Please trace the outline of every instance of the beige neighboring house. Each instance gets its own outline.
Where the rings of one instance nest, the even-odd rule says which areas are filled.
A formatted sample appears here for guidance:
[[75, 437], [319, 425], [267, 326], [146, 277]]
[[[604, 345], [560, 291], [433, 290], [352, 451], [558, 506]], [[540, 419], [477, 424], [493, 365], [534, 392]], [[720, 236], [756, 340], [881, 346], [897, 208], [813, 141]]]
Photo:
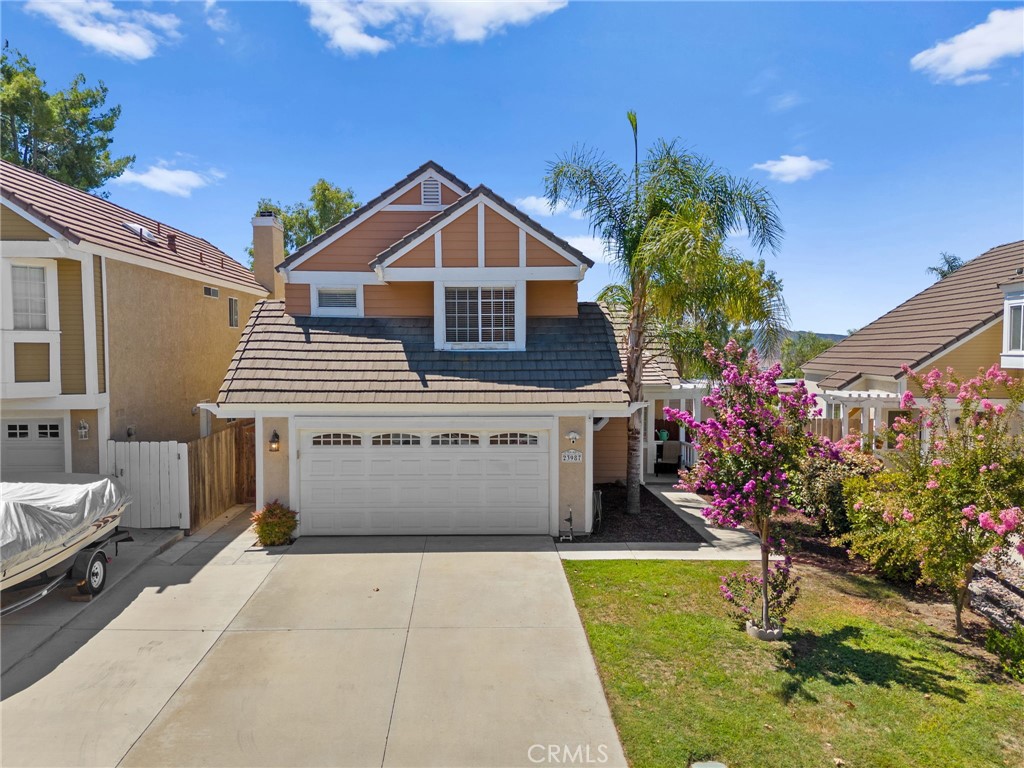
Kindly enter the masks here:
[[919, 372], [952, 367], [962, 377], [997, 364], [1019, 376], [1024, 370], [1024, 240], [994, 247], [808, 362], [803, 369], [807, 380], [826, 404], [826, 416], [841, 419], [843, 435], [852, 431], [867, 435], [891, 424], [900, 413], [900, 398], [909, 385], [901, 369], [904, 363]]
[[205, 240], [4, 161], [0, 166], [0, 305], [2, 309], [2, 414], [0, 467], [5, 475], [24, 471], [105, 472], [105, 440], [188, 441], [217, 428], [209, 414], [196, 407], [199, 402], [215, 400], [224, 370], [230, 360], [250, 311], [267, 293], [250, 271]]
[[[601, 305], [578, 301], [578, 285], [593, 262], [485, 186], [471, 187], [432, 161], [422, 166], [320, 236], [285, 258], [280, 221], [269, 215], [253, 219], [256, 276], [268, 286], [277, 278], [273, 299], [256, 304], [212, 410], [221, 418], [256, 418], [258, 505], [278, 498], [299, 512], [299, 535], [436, 533], [552, 534], [592, 529], [594, 484], [625, 478], [627, 416], [644, 403], [630, 403], [613, 324]], [[657, 383], [670, 392], [672, 381], [663, 375]]]

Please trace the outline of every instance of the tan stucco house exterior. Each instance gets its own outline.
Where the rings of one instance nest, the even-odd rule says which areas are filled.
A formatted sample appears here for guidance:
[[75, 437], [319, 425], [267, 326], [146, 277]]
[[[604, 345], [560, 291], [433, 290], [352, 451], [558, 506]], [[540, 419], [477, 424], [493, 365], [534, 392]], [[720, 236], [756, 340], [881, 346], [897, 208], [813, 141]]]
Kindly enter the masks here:
[[245, 323], [255, 303], [268, 294], [249, 270], [203, 239], [4, 161], [0, 166], [0, 337], [2, 341], [2, 411], [0, 469], [5, 476], [20, 472], [104, 472], [106, 440], [188, 441], [218, 426], [197, 404], [214, 400]]
[[909, 386], [902, 365], [924, 374], [931, 369], [953, 369], [957, 374], [968, 377], [997, 364], [1018, 376], [1024, 369], [1024, 240], [990, 249], [808, 362], [803, 368], [806, 379], [826, 405], [826, 416], [842, 419], [842, 433], [858, 432], [866, 436], [890, 425], [900, 412], [900, 398]]
[[472, 188], [440, 166], [429, 161], [320, 236], [285, 258], [281, 225], [271, 214], [253, 218], [256, 277], [275, 288], [272, 298], [256, 303], [212, 410], [221, 418], [255, 418], [257, 450], [257, 505], [279, 499], [299, 512], [299, 535], [479, 533], [553, 534], [590, 531], [593, 520], [593, 485], [625, 477], [626, 418], [637, 405], [629, 402], [615, 330], [607, 311], [596, 303], [578, 302], [577, 286], [593, 262], [485, 186]]

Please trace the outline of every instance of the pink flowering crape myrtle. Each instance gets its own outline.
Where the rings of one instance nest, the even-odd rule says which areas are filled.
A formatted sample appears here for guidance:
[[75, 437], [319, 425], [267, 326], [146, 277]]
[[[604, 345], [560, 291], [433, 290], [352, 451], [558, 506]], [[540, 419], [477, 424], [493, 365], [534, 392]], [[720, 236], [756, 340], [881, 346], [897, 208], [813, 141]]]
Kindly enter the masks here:
[[901, 403], [911, 416], [897, 418], [888, 437], [896, 448], [887, 456], [889, 467], [856, 494], [857, 521], [851, 534], [851, 549], [876, 563], [900, 550], [916, 560], [922, 581], [938, 586], [954, 604], [957, 634], [963, 633], [962, 612], [969, 598], [968, 586], [975, 565], [990, 552], [1002, 557], [1015, 547], [1024, 556], [1024, 436], [1024, 381], [1015, 379], [996, 365], [964, 380], [952, 368], [919, 374], [904, 366], [908, 389]]
[[749, 522], [761, 537], [761, 578], [762, 598], [760, 626], [768, 629], [778, 622], [772, 620], [769, 590], [770, 523], [773, 516], [791, 509], [790, 476], [795, 477], [802, 459], [811, 453], [837, 450], [817, 441], [809, 429], [811, 417], [817, 415], [815, 399], [800, 380], [789, 392], [780, 392], [776, 383], [781, 371], [780, 364], [761, 371], [756, 350], [746, 355], [735, 341], [731, 340], [721, 352], [708, 345], [704, 355], [718, 372], [720, 382], [702, 402], [707, 419], [698, 423], [689, 412], [669, 408], [665, 410], [666, 419], [683, 423], [695, 437], [699, 460], [692, 470], [680, 473], [680, 489], [708, 494], [713, 498], [703, 514], [710, 521], [720, 526], [734, 528]]

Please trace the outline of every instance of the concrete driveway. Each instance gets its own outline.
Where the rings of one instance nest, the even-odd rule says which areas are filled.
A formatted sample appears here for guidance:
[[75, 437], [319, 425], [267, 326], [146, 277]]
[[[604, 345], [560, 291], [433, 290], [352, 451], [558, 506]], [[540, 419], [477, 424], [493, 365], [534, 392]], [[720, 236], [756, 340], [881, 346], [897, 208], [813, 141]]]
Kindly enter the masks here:
[[[3, 765], [248, 766], [451, 766], [626, 765], [589, 649], [554, 546], [547, 537], [304, 538], [290, 548], [270, 553], [256, 550], [242, 520], [201, 542], [182, 541], [114, 587], [2, 676]], [[16, 616], [24, 625], [64, 605], [50, 598]]]

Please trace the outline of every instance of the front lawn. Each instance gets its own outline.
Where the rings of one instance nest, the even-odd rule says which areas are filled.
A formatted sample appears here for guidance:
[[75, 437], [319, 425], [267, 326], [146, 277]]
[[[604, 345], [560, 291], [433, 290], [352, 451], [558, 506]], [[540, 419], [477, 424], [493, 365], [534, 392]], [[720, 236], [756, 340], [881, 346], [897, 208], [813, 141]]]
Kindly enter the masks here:
[[805, 766], [885, 768], [1024, 765], [1024, 688], [999, 675], [993, 659], [975, 646], [953, 640], [951, 608], [916, 602], [869, 575], [830, 572], [802, 564], [795, 569], [803, 576], [802, 593], [780, 644], [750, 640], [729, 618], [718, 592], [720, 576], [746, 564], [678, 561], [566, 561], [565, 567], [627, 756], [633, 766], [687, 766], [696, 759], [718, 759], [732, 768]]

